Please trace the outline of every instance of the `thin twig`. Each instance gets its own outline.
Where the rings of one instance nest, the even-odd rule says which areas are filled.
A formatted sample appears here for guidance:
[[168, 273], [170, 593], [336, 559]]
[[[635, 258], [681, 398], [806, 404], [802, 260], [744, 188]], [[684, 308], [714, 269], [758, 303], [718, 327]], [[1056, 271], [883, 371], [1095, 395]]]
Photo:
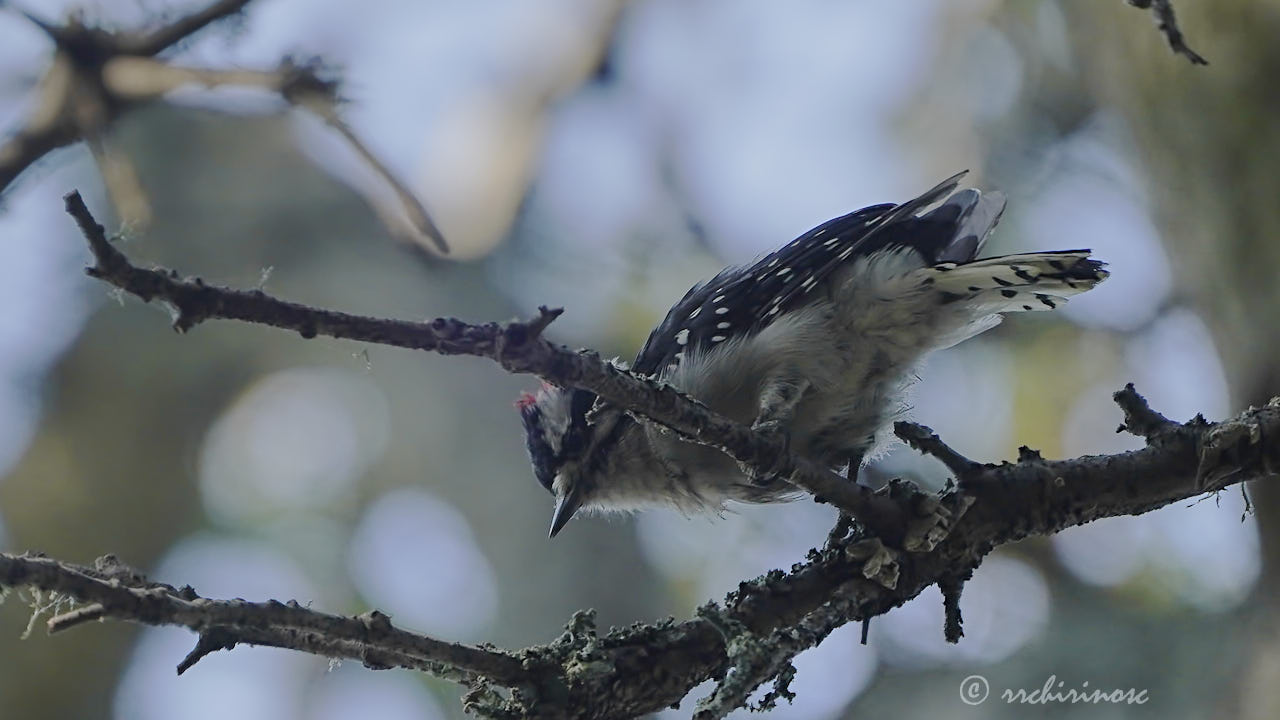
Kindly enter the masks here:
[[965, 457], [947, 445], [928, 427], [910, 422], [897, 422], [894, 426], [895, 435], [917, 451], [934, 456], [955, 474], [957, 482], [963, 487], [966, 479], [982, 466]]
[[1165, 37], [1171, 49], [1177, 54], [1185, 56], [1193, 64], [1208, 65], [1208, 61], [1189, 47], [1186, 43], [1184, 36], [1179, 27], [1171, 0], [1126, 0], [1131, 5], [1138, 8], [1151, 10], [1156, 20], [1158, 29]]
[[204, 8], [179, 18], [151, 32], [131, 37], [121, 38], [120, 49], [124, 53], [148, 56], [158, 54], [215, 22], [241, 12], [253, 0], [217, 0]]
[[335, 111], [321, 115], [325, 122], [339, 134], [393, 191], [408, 216], [410, 222], [418, 232], [430, 239], [440, 253], [448, 254], [450, 250], [442, 232], [421, 201], [379, 157], [371, 151], [346, 122], [339, 117]]
[[183, 66], [148, 57], [127, 55], [114, 58], [104, 64], [103, 83], [112, 95], [132, 101], [146, 100], [162, 96], [184, 86], [196, 86], [208, 89], [227, 87], [254, 88], [278, 94], [292, 106], [314, 115], [340, 136], [392, 191], [417, 232], [430, 239], [440, 253], [448, 254], [450, 249], [436, 223], [416, 194], [380, 159], [340, 116], [337, 81], [324, 77], [322, 67], [316, 62], [300, 64], [287, 59], [274, 70], [235, 69], [227, 70]]
[[47, 630], [51, 635], [74, 627], [84, 623], [103, 619], [106, 615], [106, 608], [100, 603], [93, 603], [74, 610], [54, 616], [47, 621]]
[[370, 643], [399, 666], [439, 674], [443, 665], [464, 673], [482, 674], [502, 683], [519, 684], [531, 677], [517, 659], [505, 653], [438, 640], [394, 628], [384, 615], [373, 623], [365, 619], [328, 615], [292, 603], [213, 600], [140, 579], [144, 587], [133, 586], [117, 577], [106, 578], [88, 568], [41, 557], [0, 554], [0, 586], [14, 587], [31, 586], [60, 593], [94, 605], [53, 618], [49, 626], [52, 633], [95, 618], [108, 617], [156, 625], [179, 625], [204, 633], [209, 626], [247, 629], [236, 636], [239, 642], [284, 647], [306, 646], [309, 652], [328, 656], [362, 659]]
[[958, 643], [963, 636], [963, 621], [959, 603], [965, 581], [950, 577], [937, 582], [943, 598], [944, 612], [944, 639], [950, 643]]
[[1133, 384], [1129, 383], [1121, 390], [1114, 393], [1112, 397], [1124, 413], [1124, 423], [1118, 427], [1117, 432], [1127, 431], [1151, 441], [1179, 426], [1150, 407], [1146, 400], [1137, 393]]

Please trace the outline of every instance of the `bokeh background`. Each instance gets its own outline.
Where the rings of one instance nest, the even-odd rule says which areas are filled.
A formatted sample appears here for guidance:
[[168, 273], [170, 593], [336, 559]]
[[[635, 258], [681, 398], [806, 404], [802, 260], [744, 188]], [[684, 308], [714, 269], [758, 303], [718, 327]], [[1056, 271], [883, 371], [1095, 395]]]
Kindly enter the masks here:
[[[446, 261], [411, 243], [389, 193], [321, 123], [250, 93], [182, 92], [124, 118], [111, 136], [135, 164], [154, 216], [144, 229], [114, 218], [132, 258], [326, 307], [398, 318], [509, 319], [544, 303], [568, 308], [549, 333], [560, 342], [629, 357], [683, 290], [728, 263], [746, 262], [820, 222], [868, 203], [905, 200], [959, 169], [1011, 199], [990, 253], [1092, 246], [1114, 277], [1061, 312], [1012, 318], [994, 332], [934, 357], [920, 373], [914, 416], [973, 459], [1008, 460], [1025, 443], [1053, 458], [1133, 449], [1109, 395], [1130, 381], [1171, 418], [1222, 417], [1280, 394], [1280, 296], [1280, 1], [1178, 2], [1189, 43], [1213, 64], [1199, 68], [1170, 53], [1148, 14], [1117, 0], [678, 0], [256, 1], [241, 20], [206, 31], [168, 56], [178, 62], [218, 67], [272, 68], [283, 55], [321, 56], [342, 69], [347, 121], [430, 208], [458, 252]], [[657, 510], [634, 517], [577, 520], [553, 542], [545, 538], [552, 502], [530, 475], [513, 399], [537, 380], [505, 375], [492, 364], [212, 322], [177, 336], [165, 310], [120, 297], [82, 274], [89, 255], [61, 207], [61, 194], [79, 187], [102, 218], [113, 217], [91, 157], [81, 145], [54, 153], [4, 193], [0, 231], [0, 546], [84, 562], [109, 551], [157, 578], [219, 597], [292, 599], [332, 612], [388, 611], [399, 625], [448, 639], [516, 647], [551, 640], [574, 609], [596, 607], [602, 626], [683, 616], [753, 575], [800, 560], [834, 521], [831, 509], [805, 502], [695, 519]], [[966, 638], [945, 645], [936, 590], [875, 621], [865, 648], [850, 625], [798, 659], [797, 700], [774, 717], [1024, 717], [1028, 709], [998, 702], [1000, 689], [1039, 688], [1053, 675], [1070, 687], [1147, 689], [1145, 706], [1046, 705], [1035, 710], [1054, 717], [1275, 717], [1280, 714], [1280, 631], [1274, 606], [1280, 569], [1280, 493], [1258, 486], [1250, 515], [1239, 491], [1003, 547], [980, 567], [963, 598]], [[173, 669], [195, 640], [188, 631], [103, 624], [20, 640], [32, 608], [13, 596], [0, 607], [0, 716], [7, 718], [458, 718], [460, 688], [415, 675], [254, 647], [210, 656], [181, 678]], [[14, 129], [53, 50], [47, 38], [13, 12], [0, 10], [0, 128]], [[25, 6], [52, 21], [79, 7], [87, 20], [127, 29], [202, 4], [194, 0], [31, 0]], [[940, 486], [946, 475], [937, 463], [897, 450], [871, 472]], [[994, 696], [977, 709], [960, 702], [959, 682], [973, 673], [987, 677]]]

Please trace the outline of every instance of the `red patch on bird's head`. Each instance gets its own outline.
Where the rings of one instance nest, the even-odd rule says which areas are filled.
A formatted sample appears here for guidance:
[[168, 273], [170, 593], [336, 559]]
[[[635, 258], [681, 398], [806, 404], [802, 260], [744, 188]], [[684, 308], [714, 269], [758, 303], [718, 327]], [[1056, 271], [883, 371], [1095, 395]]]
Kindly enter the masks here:
[[[513, 405], [523, 413], [529, 411], [537, 405], [538, 397], [532, 393], [524, 392], [520, 396]], [[553, 390], [556, 386], [544, 380], [541, 384], [541, 392], [545, 393]]]

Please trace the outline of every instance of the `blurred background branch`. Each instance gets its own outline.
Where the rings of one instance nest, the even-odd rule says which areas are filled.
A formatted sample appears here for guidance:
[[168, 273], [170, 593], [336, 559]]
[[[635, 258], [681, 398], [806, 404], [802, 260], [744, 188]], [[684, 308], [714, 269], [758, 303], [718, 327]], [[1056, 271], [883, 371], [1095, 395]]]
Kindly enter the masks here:
[[149, 33], [114, 33], [86, 25], [80, 16], [72, 16], [64, 26], [50, 23], [8, 1], [0, 8], [17, 12], [48, 35], [58, 49], [41, 81], [35, 111], [28, 116], [24, 125], [12, 132], [0, 149], [0, 192], [4, 192], [17, 176], [52, 150], [79, 140], [96, 137], [106, 131], [118, 114], [127, 110], [133, 98], [119, 98], [102, 77], [104, 66], [112, 59], [131, 56], [148, 57], [158, 54], [214, 22], [241, 11], [251, 0], [219, 0], [203, 10], [181, 18]]
[[1158, 29], [1165, 37], [1172, 51], [1185, 57], [1193, 64], [1204, 65], [1209, 64], [1206, 60], [1187, 46], [1185, 39], [1178, 25], [1172, 0], [1127, 0], [1129, 4], [1141, 9], [1149, 9], [1155, 17]]
[[442, 234], [414, 192], [407, 188], [340, 117], [338, 83], [324, 77], [318, 63], [297, 65], [287, 56], [275, 71], [223, 70], [182, 67], [155, 57], [215, 22], [240, 13], [252, 0], [220, 0], [150, 31], [115, 32], [87, 24], [80, 16], [73, 16], [63, 25], [50, 24], [25, 11], [19, 11], [53, 40], [57, 49], [43, 80], [34, 111], [29, 114], [24, 125], [13, 131], [0, 147], [0, 194], [4, 193], [22, 172], [53, 150], [83, 139], [89, 144], [118, 216], [126, 226], [141, 232], [152, 222], [150, 205], [127, 155], [111, 148], [108, 133], [120, 116], [190, 85], [211, 90], [228, 86], [258, 89], [277, 94], [290, 105], [307, 109], [336, 131], [392, 191], [415, 232], [442, 254], [450, 251]]
[[201, 9], [181, 16], [151, 31], [133, 33], [119, 38], [119, 49], [126, 54], [144, 56], [150, 56], [159, 54], [203, 29], [210, 24], [234, 15], [241, 12], [252, 0], [218, 0]]

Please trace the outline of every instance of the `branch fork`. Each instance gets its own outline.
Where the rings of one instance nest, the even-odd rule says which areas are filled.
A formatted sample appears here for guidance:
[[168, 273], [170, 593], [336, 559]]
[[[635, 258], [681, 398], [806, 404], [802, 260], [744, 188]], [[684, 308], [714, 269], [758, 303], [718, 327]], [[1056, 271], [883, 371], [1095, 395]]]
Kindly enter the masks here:
[[[0, 554], [0, 587], [38, 589], [83, 603], [46, 623], [52, 633], [108, 618], [158, 625], [184, 625], [199, 634], [195, 647], [178, 666], [184, 672], [209, 653], [245, 644], [285, 647], [333, 658], [356, 658], [371, 668], [402, 667], [430, 673], [468, 685], [467, 705], [486, 717], [561, 717], [570, 712], [593, 719], [638, 715], [675, 703], [703, 679], [720, 678], [715, 694], [697, 710], [701, 717], [717, 718], [745, 702], [754, 688], [773, 680], [769, 703], [787, 695], [792, 658], [843, 624], [883, 614], [936, 583], [943, 593], [944, 636], [953, 643], [963, 635], [959, 601], [965, 583], [992, 547], [1032, 534], [1047, 534], [1100, 517], [1142, 513], [1231, 483], [1271, 476], [1280, 445], [1280, 404], [1273, 403], [1217, 424], [1197, 420], [1152, 434], [1144, 450], [1052, 462], [1024, 448], [1015, 464], [983, 465], [958, 463], [963, 456], [938, 446], [923, 428], [905, 428], [903, 433], [950, 457], [965, 483], [985, 489], [977, 496], [960, 492], [918, 503], [924, 508], [955, 507], [949, 534], [926, 550], [902, 553], [860, 529], [834, 531], [825, 550], [811, 552], [807, 561], [748, 582], [693, 620], [634, 626], [599, 635], [589, 612], [575, 616], [560, 640], [516, 652], [444, 642], [396, 628], [386, 615], [373, 611], [354, 618], [329, 615], [295, 603], [204, 599], [191, 590], [153, 582], [114, 558], [105, 557], [89, 568], [34, 555]], [[1140, 398], [1130, 387], [1124, 396], [1134, 417], [1156, 417], [1132, 412]], [[909, 493], [907, 484], [892, 483], [883, 494]]]

